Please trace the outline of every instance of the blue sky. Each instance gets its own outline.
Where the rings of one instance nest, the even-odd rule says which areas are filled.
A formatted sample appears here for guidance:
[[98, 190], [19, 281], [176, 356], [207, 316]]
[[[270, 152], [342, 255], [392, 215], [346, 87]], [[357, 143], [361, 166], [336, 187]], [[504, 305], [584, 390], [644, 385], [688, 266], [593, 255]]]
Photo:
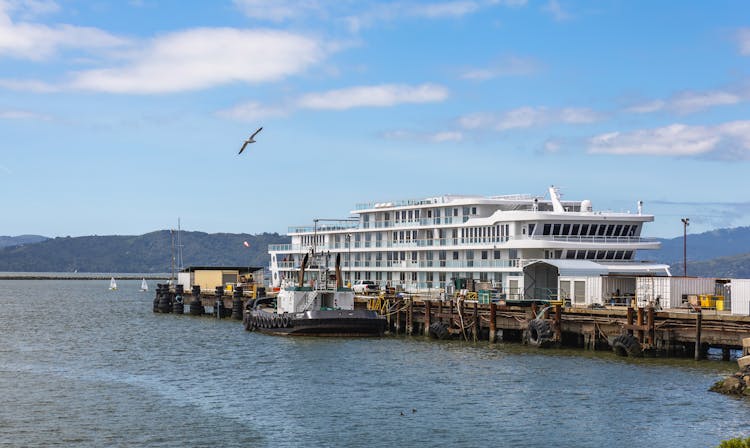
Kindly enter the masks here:
[[[679, 236], [682, 232], [681, 217], [691, 217], [690, 233], [750, 223], [750, 4], [743, 1], [694, 2], [463, 0], [441, 2], [293, 1], [84, 1], [0, 0], [0, 189], [3, 205], [0, 234], [84, 235], [137, 234], [175, 226], [179, 216], [184, 229], [212, 232], [285, 232], [288, 226], [310, 224], [313, 218], [346, 217], [356, 203], [455, 194], [542, 194], [554, 183], [566, 199], [590, 199], [598, 210], [634, 211], [639, 199], [657, 220], [644, 231], [651, 236]], [[244, 139], [261, 125], [264, 129], [241, 156], [236, 155]]]

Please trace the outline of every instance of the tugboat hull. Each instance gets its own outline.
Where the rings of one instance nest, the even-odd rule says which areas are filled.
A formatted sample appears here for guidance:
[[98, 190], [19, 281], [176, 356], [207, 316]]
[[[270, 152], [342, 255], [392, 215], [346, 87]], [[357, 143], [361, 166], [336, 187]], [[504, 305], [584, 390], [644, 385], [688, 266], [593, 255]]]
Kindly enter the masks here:
[[249, 310], [245, 316], [245, 328], [250, 331], [254, 331], [274, 335], [301, 336], [352, 337], [378, 337], [383, 335], [386, 324], [386, 320], [373, 311], [363, 310], [327, 310], [309, 311], [302, 313], [280, 315], [261, 310]]

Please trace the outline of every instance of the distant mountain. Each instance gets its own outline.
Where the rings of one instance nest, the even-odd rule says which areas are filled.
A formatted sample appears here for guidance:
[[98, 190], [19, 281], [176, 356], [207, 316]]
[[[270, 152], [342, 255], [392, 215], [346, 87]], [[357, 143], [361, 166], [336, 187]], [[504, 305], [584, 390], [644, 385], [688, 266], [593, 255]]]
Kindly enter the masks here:
[[[0, 248], [0, 271], [19, 272], [125, 272], [170, 272], [172, 260], [172, 237], [168, 229], [137, 236], [103, 236], [61, 237], [45, 240], [34, 244], [18, 245]], [[255, 235], [222, 233], [212, 234], [184, 231], [180, 235], [184, 266], [195, 265], [265, 266], [269, 265], [268, 245], [289, 243], [290, 238], [276, 233], [266, 233]], [[243, 246], [245, 241], [249, 242], [249, 247]]]
[[[687, 270], [688, 276], [707, 277], [734, 278], [750, 278], [750, 253], [745, 254], [718, 258], [702, 261], [688, 262]], [[673, 275], [682, 275], [683, 271], [683, 265], [681, 263], [671, 265], [671, 271]]]
[[[697, 234], [688, 234], [686, 243], [688, 266], [687, 272], [689, 276], [740, 278], [750, 278], [750, 227], [738, 227], [736, 228], [719, 229]], [[653, 251], [640, 251], [638, 258], [662, 263], [669, 264], [673, 275], [682, 275], [684, 271], [683, 260], [683, 236], [669, 239], [658, 239], [661, 243], [661, 249]]]
[[36, 235], [21, 235], [19, 236], [0, 236], [0, 248], [4, 247], [8, 247], [28, 244], [32, 244], [47, 240], [48, 238], [44, 236]]
[[[721, 257], [726, 257], [750, 253], [750, 227], [735, 227], [737, 228], [719, 229], [697, 234], [687, 234], [687, 262], [703, 261]], [[661, 243], [661, 249], [654, 251], [643, 251], [639, 253], [640, 258], [671, 264], [679, 263], [681, 267], [683, 260], [683, 236], [669, 239], [658, 239]]]

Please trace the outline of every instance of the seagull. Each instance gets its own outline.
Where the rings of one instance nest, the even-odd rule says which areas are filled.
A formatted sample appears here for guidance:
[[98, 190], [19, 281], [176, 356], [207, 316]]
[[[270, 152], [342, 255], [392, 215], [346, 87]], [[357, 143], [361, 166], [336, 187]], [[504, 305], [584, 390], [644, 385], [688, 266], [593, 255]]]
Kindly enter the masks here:
[[248, 144], [253, 143], [255, 142], [254, 137], [264, 128], [260, 127], [245, 141], [240, 150], [238, 154], [238, 155], [242, 153]]

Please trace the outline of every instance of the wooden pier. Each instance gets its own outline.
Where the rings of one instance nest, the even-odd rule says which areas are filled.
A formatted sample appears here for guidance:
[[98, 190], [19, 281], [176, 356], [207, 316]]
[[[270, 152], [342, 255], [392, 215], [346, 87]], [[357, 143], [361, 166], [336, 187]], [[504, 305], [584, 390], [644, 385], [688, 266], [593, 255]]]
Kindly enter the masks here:
[[[439, 339], [463, 339], [469, 341], [487, 340], [491, 342], [514, 341], [540, 347], [560, 346], [577, 347], [590, 350], [613, 350], [620, 355], [629, 356], [653, 355], [704, 358], [709, 348], [720, 348], [724, 359], [729, 360], [731, 350], [742, 350], [742, 339], [750, 337], [750, 316], [732, 315], [711, 310], [673, 310], [661, 311], [654, 308], [608, 307], [593, 309], [531, 302], [511, 303], [480, 303], [475, 300], [452, 299], [442, 300], [417, 295], [409, 296], [356, 296], [355, 307], [377, 310], [388, 322], [387, 329], [391, 334], [424, 335]], [[188, 308], [190, 314], [242, 320], [245, 307], [253, 297], [252, 293], [240, 289], [228, 292], [219, 287], [212, 291], [193, 290], [189, 292], [161, 285], [157, 290], [154, 302], [154, 312], [184, 314]]]

